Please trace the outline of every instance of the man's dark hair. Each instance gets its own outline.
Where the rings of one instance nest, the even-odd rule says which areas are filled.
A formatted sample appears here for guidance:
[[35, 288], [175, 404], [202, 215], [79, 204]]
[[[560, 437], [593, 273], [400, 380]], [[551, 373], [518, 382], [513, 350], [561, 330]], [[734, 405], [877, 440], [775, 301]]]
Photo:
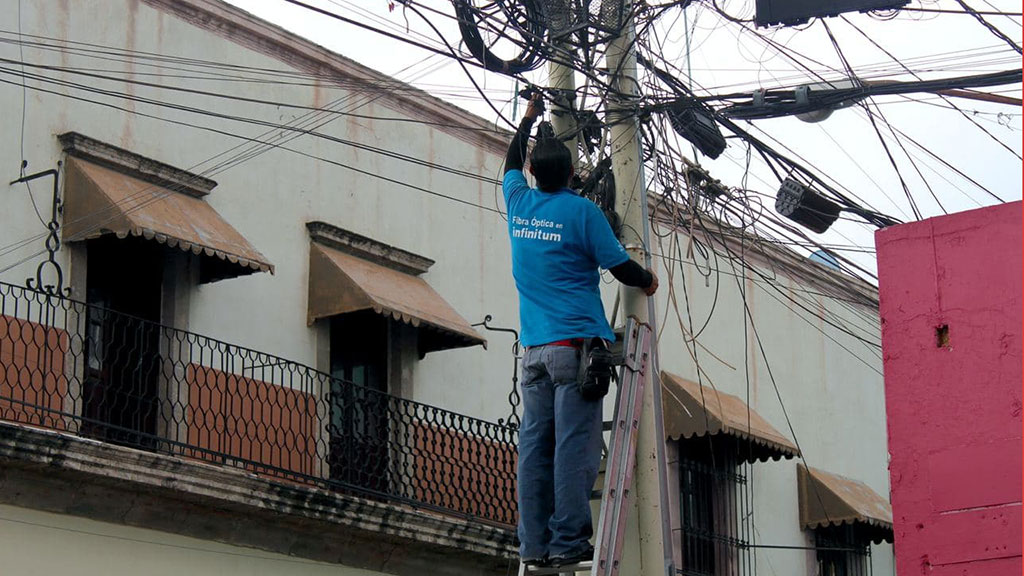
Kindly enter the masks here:
[[530, 155], [531, 170], [536, 179], [537, 187], [541, 190], [547, 192], [556, 192], [567, 185], [572, 173], [572, 161], [569, 149], [557, 138], [549, 137], [540, 137], [536, 143]]

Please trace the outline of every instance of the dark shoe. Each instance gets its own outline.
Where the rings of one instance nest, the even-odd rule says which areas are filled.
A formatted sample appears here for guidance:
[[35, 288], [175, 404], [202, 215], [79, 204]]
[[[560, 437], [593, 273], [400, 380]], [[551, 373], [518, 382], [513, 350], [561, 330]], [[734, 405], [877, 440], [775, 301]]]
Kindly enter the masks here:
[[594, 548], [589, 546], [579, 552], [562, 556], [554, 556], [550, 558], [548, 565], [554, 568], [559, 568], [587, 561], [593, 560], [594, 554]]
[[528, 567], [546, 567], [549, 565], [549, 561], [547, 557], [540, 558], [521, 558], [521, 563]]

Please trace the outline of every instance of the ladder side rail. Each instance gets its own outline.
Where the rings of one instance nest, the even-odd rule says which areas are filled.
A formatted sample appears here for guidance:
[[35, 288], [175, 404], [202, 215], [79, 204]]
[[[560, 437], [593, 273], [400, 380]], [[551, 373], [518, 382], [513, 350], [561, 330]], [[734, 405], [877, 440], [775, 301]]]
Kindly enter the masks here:
[[620, 458], [618, 445], [622, 436], [619, 432], [623, 427], [622, 417], [628, 411], [629, 399], [629, 391], [633, 385], [631, 364], [635, 356], [638, 327], [633, 318], [628, 318], [625, 328], [622, 349], [624, 360], [617, 383], [616, 396], [605, 465], [605, 476], [602, 490], [601, 501], [595, 544], [595, 560], [593, 564], [593, 572], [595, 576], [603, 559], [608, 559], [608, 531], [609, 513], [614, 503], [613, 498], [616, 474], [619, 467], [615, 464]]
[[636, 450], [638, 441], [640, 416], [643, 410], [643, 391], [646, 380], [645, 374], [647, 366], [650, 330], [647, 325], [642, 325], [638, 345], [638, 353], [641, 357], [639, 369], [633, 375], [635, 382], [632, 392], [631, 416], [629, 420], [629, 427], [623, 443], [624, 457], [620, 464], [620, 478], [617, 488], [619, 494], [616, 508], [618, 509], [613, 519], [611, 540], [612, 548], [611, 562], [606, 566], [608, 576], [618, 576], [626, 527], [627, 515], [635, 470]]
[[645, 383], [645, 373], [649, 356], [650, 326], [633, 321], [629, 334], [633, 337], [632, 346], [628, 347], [620, 383], [624, 384], [619, 394], [612, 449], [606, 471], [606, 489], [602, 501], [601, 524], [598, 539], [597, 555], [591, 572], [592, 576], [617, 576], [621, 556], [630, 494], [634, 472], [639, 422], [643, 407], [643, 390]]

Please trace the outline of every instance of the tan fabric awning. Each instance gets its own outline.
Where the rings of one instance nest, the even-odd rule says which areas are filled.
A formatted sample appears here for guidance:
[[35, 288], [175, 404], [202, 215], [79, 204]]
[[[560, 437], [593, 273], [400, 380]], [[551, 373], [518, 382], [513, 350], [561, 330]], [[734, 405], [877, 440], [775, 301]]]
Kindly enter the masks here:
[[321, 318], [363, 310], [371, 310], [419, 328], [419, 345], [421, 354], [437, 350], [479, 345], [486, 345], [486, 341], [422, 278], [381, 265], [314, 242], [310, 249], [308, 320], [310, 324]]
[[721, 434], [728, 435], [747, 441], [740, 444], [740, 457], [747, 461], [790, 458], [800, 455], [794, 443], [780, 433], [740, 398], [702, 386], [670, 373], [662, 372], [662, 398], [665, 433], [671, 440]]
[[861, 529], [866, 537], [877, 543], [884, 541], [893, 543], [893, 530], [891, 506], [887, 499], [880, 495], [862, 482], [842, 476], [807, 467], [801, 464], [798, 468], [798, 483], [801, 526], [806, 529], [851, 524]]
[[213, 281], [261, 271], [273, 272], [273, 265], [206, 202], [200, 198], [172, 190], [79, 158], [68, 158], [65, 191], [63, 238], [67, 241], [81, 241], [111, 233], [120, 238], [138, 236], [204, 257], [202, 281]]

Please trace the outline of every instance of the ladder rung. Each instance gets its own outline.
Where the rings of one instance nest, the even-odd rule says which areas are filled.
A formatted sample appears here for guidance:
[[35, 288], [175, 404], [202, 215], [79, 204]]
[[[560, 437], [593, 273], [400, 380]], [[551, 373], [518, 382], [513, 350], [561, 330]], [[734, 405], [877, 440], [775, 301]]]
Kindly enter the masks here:
[[552, 567], [527, 567], [526, 574], [538, 576], [555, 576], [567, 574], [573, 574], [581, 572], [588, 572], [592, 569], [593, 562], [589, 560], [579, 563], [556, 568]]

